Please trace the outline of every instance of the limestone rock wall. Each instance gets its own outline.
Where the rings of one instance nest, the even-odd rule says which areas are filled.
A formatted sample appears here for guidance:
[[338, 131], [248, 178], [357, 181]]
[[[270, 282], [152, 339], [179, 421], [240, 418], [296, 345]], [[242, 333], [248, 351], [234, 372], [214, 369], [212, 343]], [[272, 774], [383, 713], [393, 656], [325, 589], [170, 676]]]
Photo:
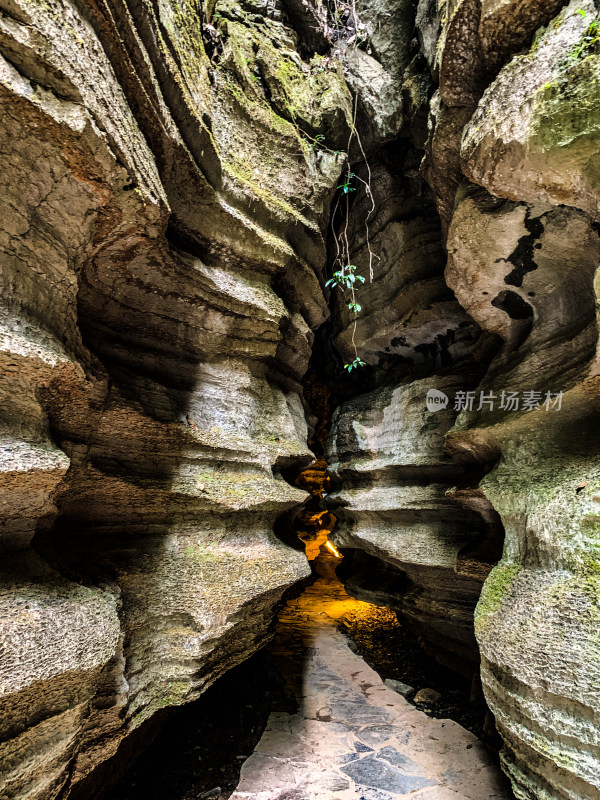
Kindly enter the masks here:
[[[273, 612], [285, 588], [309, 573], [305, 557], [279, 540], [272, 530], [277, 517], [307, 497], [284, 480], [280, 472], [311, 461], [300, 382], [310, 355], [312, 331], [329, 315], [322, 291], [328, 207], [341, 170], [352, 111], [352, 98], [339, 68], [309, 50], [284, 18], [281, 4], [220, 2], [204, 10], [196, 0], [164, 2], [8, 0], [0, 3], [1, 195], [0, 229], [2, 410], [1, 429], [0, 795], [7, 798], [92, 797], [103, 781], [93, 781], [95, 768], [129, 745], [133, 733], [162, 709], [194, 699], [224, 671], [249, 656], [268, 639]], [[325, 137], [327, 149], [314, 147], [316, 136]]]
[[[427, 140], [420, 139], [419, 114], [405, 116], [400, 134], [411, 164], [421, 160], [420, 173], [433, 192], [440, 222], [437, 228], [423, 187], [399, 204], [395, 214], [421, 206], [409, 219], [422, 230], [425, 218], [432, 221], [430, 237], [405, 258], [406, 244], [379, 222], [389, 205], [380, 197], [373, 239], [378, 246], [373, 282], [359, 291], [363, 310], [357, 325], [358, 350], [368, 365], [354, 383], [354, 397], [336, 410], [327, 451], [336, 488], [329, 499], [341, 521], [333, 540], [347, 552], [344, 579], [351, 592], [392, 605], [447, 665], [471, 670], [480, 656], [483, 687], [504, 743], [502, 759], [518, 800], [592, 800], [600, 795], [600, 730], [598, 726], [598, 486], [598, 270], [600, 247], [598, 224], [596, 71], [600, 55], [600, 16], [595, 2], [420, 2], [415, 13], [414, 36], [431, 79]], [[351, 317], [333, 302], [335, 341], [343, 357], [350, 355]], [[428, 413], [424, 398], [431, 387], [450, 397], [446, 411]], [[352, 256], [364, 267], [364, 245], [356, 221]], [[472, 408], [454, 402], [459, 391], [473, 393]], [[511, 391], [520, 397], [518, 410], [506, 402]], [[377, 165], [381, 150], [366, 155]], [[480, 403], [481, 392], [495, 403]]]
[[[343, 565], [347, 585], [353, 593], [391, 606], [402, 613], [402, 619], [425, 641], [432, 654], [449, 667], [470, 677], [478, 670], [478, 657], [473, 628], [473, 611], [483, 580], [500, 554], [491, 519], [488, 525], [473, 509], [462, 507], [447, 491], [466, 472], [443, 453], [444, 437], [457, 415], [451, 410], [441, 411], [431, 420], [423, 402], [430, 387], [452, 392], [462, 385], [460, 379], [448, 377], [436, 380], [424, 379], [379, 389], [345, 404], [336, 414], [330, 454], [330, 467], [342, 483], [342, 489], [331, 496], [340, 522], [333, 537], [354, 568]], [[355, 551], [367, 553], [367, 559]]]
[[[167, 708], [192, 700], [224, 672], [268, 641], [274, 608], [286, 587], [309, 574], [305, 558], [274, 534], [308, 495], [283, 480], [312, 462], [306, 439], [312, 419], [301, 386], [310, 358], [328, 373], [327, 405], [339, 400], [326, 450], [331, 482], [328, 503], [340, 520], [333, 538], [346, 554], [344, 578], [350, 590], [393, 607], [443, 662], [470, 675], [478, 669], [504, 743], [503, 760], [519, 800], [591, 800], [600, 794], [598, 699], [598, 262], [598, 65], [600, 61], [600, 12], [594, 0], [361, 0], [332, 17], [324, 4], [295, 0], [0, 0], [0, 204], [1, 505], [0, 510], [0, 794], [9, 798], [93, 797], [107, 775], [140, 745]], [[324, 289], [342, 235], [354, 265], [365, 277], [356, 324], [340, 291]], [[500, 408], [501, 392], [528, 393], [533, 410]], [[445, 411], [428, 412], [424, 399], [431, 388], [451, 398]], [[341, 366], [354, 358], [354, 343], [366, 366], [348, 376]], [[474, 392], [473, 409], [454, 407], [457, 392]], [[353, 191], [343, 187], [347, 149]], [[480, 392], [497, 399], [478, 408]]]
[[[597, 571], [598, 377], [597, 289], [594, 283], [600, 257], [594, 163], [597, 146], [596, 107], [588, 96], [598, 86], [593, 76], [599, 60], [597, 48], [598, 10], [592, 2], [568, 4], [535, 38], [528, 52], [514, 57], [486, 90], [462, 137], [461, 158], [466, 176], [484, 188], [460, 190], [450, 228], [448, 282], [484, 329], [497, 329], [505, 342], [480, 388], [538, 392], [540, 407], [524, 413], [461, 413], [447, 445], [457, 458], [483, 463], [496, 453], [481, 487], [503, 519], [506, 535], [503, 559], [485, 585], [475, 621], [482, 657], [482, 676], [486, 694], [506, 743], [504, 762], [518, 797], [594, 798], [600, 791], [597, 673], [597, 616], [600, 596]], [[563, 393], [561, 410], [544, 401], [548, 393]], [[472, 259], [468, 251], [479, 234], [478, 257]], [[503, 93], [507, 100], [500, 113], [493, 111]], [[471, 201], [478, 212], [463, 215]]]
[[[342, 403], [334, 414], [326, 453], [334, 486], [326, 501], [340, 520], [332, 538], [345, 551], [344, 578], [350, 592], [392, 606], [443, 662], [471, 677], [479, 669], [479, 656], [473, 629], [473, 613], [483, 581], [501, 553], [501, 526], [492, 508], [471, 508], [486, 503], [485, 499], [450, 496], [451, 487], [466, 480], [469, 469], [454, 463], [444, 451], [444, 437], [457, 417], [451, 406], [437, 416], [428, 412], [424, 401], [429, 389], [452, 392], [475, 387], [499, 341], [495, 332], [485, 333], [459, 302], [445, 280], [446, 253], [439, 209], [434, 192], [419, 172], [426, 145], [426, 116], [434, 84], [428, 65], [432, 35], [437, 35], [435, 14], [413, 8], [403, 22], [408, 51], [399, 80], [402, 116], [395, 140], [386, 142], [385, 131], [367, 127], [353, 164], [359, 182], [347, 222], [338, 223], [350, 242], [350, 260], [366, 281], [357, 292], [362, 312], [355, 318], [337, 289], [332, 295], [332, 341], [345, 363], [353, 359], [353, 341], [366, 365], [352, 380], [352, 399]], [[372, 120], [369, 89], [355, 84], [359, 110]], [[372, 24], [383, 32], [384, 8]], [[425, 30], [419, 44], [417, 22]], [[329, 252], [336, 252], [335, 238]]]

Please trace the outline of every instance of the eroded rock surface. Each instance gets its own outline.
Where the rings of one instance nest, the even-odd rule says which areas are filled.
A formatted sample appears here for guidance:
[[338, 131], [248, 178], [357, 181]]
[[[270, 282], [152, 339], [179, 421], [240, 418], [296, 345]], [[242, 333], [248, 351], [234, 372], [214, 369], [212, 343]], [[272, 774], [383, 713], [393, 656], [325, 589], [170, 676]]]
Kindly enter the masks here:
[[[599, 599], [596, 570], [598, 382], [597, 271], [600, 256], [597, 224], [595, 71], [600, 43], [597, 3], [433, 2], [420, 1], [415, 19], [415, 34], [433, 82], [427, 142], [415, 137], [415, 119], [405, 119], [404, 138], [423, 159], [420, 172], [434, 193], [440, 224], [430, 229], [426, 262], [431, 277], [437, 276], [434, 253], [443, 245], [444, 281], [423, 282], [418, 267], [423, 245], [404, 262], [404, 246], [394, 242], [389, 271], [385, 239], [392, 232], [378, 225], [387, 202], [380, 198], [372, 227], [379, 238], [373, 280], [359, 295], [364, 308], [356, 327], [358, 350], [369, 366], [355, 382], [355, 396], [337, 409], [328, 446], [334, 489], [329, 500], [342, 521], [333, 537], [346, 554], [343, 577], [349, 592], [395, 607], [445, 664], [473, 670], [481, 653], [483, 687], [504, 743], [503, 762], [519, 800], [592, 800], [600, 791], [596, 634]], [[351, 315], [334, 306], [335, 342], [346, 360], [350, 354]], [[417, 224], [423, 225], [430, 202], [423, 187], [396, 206], [401, 210], [419, 205]], [[365, 270], [365, 240], [358, 224], [352, 229], [351, 259]], [[449, 396], [446, 411], [427, 412], [426, 395], [430, 388]], [[483, 582], [474, 630], [471, 615]], [[453, 294], [430, 293], [437, 284]]]
[[[443, 451], [445, 435], [452, 425], [457, 414], [449, 408], [432, 416], [425, 406], [426, 393], [432, 388], [453, 394], [462, 383], [458, 379], [439, 381], [429, 379], [374, 391], [345, 404], [336, 412], [330, 440], [330, 469], [341, 480], [343, 489], [329, 496], [340, 522], [335, 530], [334, 541], [351, 559], [350, 550], [354, 551], [355, 570], [350, 570], [347, 586], [359, 597], [377, 599], [401, 612], [403, 620], [426, 641], [431, 652], [450, 667], [471, 677], [478, 670], [478, 655], [473, 632], [473, 610], [479, 596], [481, 584], [500, 555], [501, 541], [491, 519], [487, 525], [480, 515], [447, 494], [464, 473]], [[357, 555], [358, 550], [367, 554], [367, 560]], [[477, 559], [476, 547], [482, 551]]]
[[534, 202], [539, 200], [583, 209], [594, 219], [598, 219], [597, 150], [598, 136], [597, 103], [599, 56], [595, 49], [599, 14], [593, 1], [579, 2], [572, 1], [535, 39], [528, 52], [514, 58], [487, 89], [465, 131], [461, 149], [461, 155], [466, 175], [496, 195]]
[[[600, 792], [598, 665], [598, 261], [598, 80], [600, 13], [594, 0], [393, 0], [362, 0], [333, 14], [321, 3], [216, 0], [203, 7], [194, 0], [0, 0], [0, 104], [1, 397], [0, 642], [0, 793], [8, 798], [93, 797], [125, 757], [142, 745], [163, 709], [186, 702], [269, 640], [274, 608], [287, 587], [308, 574], [306, 559], [274, 533], [308, 495], [285, 480], [313, 461], [306, 439], [314, 420], [301, 388], [309, 362], [328, 382], [328, 407], [337, 402], [327, 453], [332, 473], [328, 502], [340, 519], [335, 541], [345, 550], [347, 590], [395, 608], [446, 665], [476, 675], [481, 655], [483, 687], [504, 742], [503, 761], [519, 800], [594, 800]], [[356, 319], [340, 289], [324, 289], [341, 243], [350, 262], [365, 278]], [[427, 410], [429, 390], [448, 395], [445, 411]], [[366, 364], [348, 377], [342, 366], [357, 356]], [[371, 755], [380, 774], [395, 767], [387, 758]]]
[[[49, 799], [76, 789], [89, 798], [103, 786], [92, 773], [158, 710], [191, 700], [222, 673], [268, 641], [273, 611], [285, 588], [309, 573], [304, 556], [281, 542], [272, 531], [276, 519], [307, 496], [283, 480], [280, 470], [311, 461], [300, 383], [310, 354], [312, 331], [329, 314], [321, 290], [328, 208], [340, 171], [351, 118], [351, 97], [338, 64], [322, 67], [318, 56], [298, 53], [298, 36], [282, 19], [281, 6], [213, 4], [209, 21], [196, 3], [52, 2], [3, 2], [0, 26], [2, 129], [2, 465], [3, 497], [0, 547], [2, 551], [1, 796]], [[327, 151], [311, 145], [317, 135], [327, 138]]]

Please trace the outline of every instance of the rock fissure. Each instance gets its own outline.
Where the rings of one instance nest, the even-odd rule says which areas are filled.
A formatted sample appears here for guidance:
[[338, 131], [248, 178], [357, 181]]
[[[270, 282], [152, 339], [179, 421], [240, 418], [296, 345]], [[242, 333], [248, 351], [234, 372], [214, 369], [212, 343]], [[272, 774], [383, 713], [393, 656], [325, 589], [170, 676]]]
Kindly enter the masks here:
[[505, 278], [505, 283], [513, 285], [518, 287], [522, 286], [524, 275], [538, 268], [534, 256], [534, 249], [541, 249], [539, 241], [544, 231], [542, 218], [532, 218], [530, 215], [530, 209], [527, 208], [523, 222], [528, 232], [528, 234], [520, 239], [515, 249], [508, 258], [508, 263], [512, 264], [514, 268]]

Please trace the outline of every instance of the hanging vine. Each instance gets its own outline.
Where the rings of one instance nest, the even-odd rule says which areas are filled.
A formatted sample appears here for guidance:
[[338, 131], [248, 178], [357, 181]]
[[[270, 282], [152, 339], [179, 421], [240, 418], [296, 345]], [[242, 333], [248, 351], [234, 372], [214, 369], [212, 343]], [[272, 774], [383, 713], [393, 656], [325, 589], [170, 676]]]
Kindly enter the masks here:
[[[370, 203], [370, 207], [364, 220], [365, 236], [368, 259], [369, 282], [373, 281], [373, 260], [379, 258], [371, 247], [369, 221], [375, 210], [375, 203], [371, 188], [371, 170], [359, 135], [356, 129], [357, 101], [355, 97], [352, 123], [347, 147], [348, 159], [352, 142], [355, 137], [367, 169], [367, 181], [352, 172], [349, 160], [347, 160], [343, 181], [337, 188], [341, 191], [330, 219], [335, 242], [336, 252], [333, 264], [334, 270], [332, 278], [325, 283], [327, 287], [338, 288], [344, 293], [349, 292], [348, 308], [352, 315], [351, 342], [355, 357], [343, 366], [349, 373], [367, 364], [359, 355], [356, 341], [357, 319], [363, 308], [357, 299], [357, 291], [366, 280], [364, 276], [358, 274], [356, 265], [351, 263], [350, 244], [348, 234], [350, 219], [350, 195], [358, 190], [353, 184], [355, 180], [361, 184]], [[339, 209], [343, 214], [342, 223], [337, 233], [335, 227], [335, 219]]]

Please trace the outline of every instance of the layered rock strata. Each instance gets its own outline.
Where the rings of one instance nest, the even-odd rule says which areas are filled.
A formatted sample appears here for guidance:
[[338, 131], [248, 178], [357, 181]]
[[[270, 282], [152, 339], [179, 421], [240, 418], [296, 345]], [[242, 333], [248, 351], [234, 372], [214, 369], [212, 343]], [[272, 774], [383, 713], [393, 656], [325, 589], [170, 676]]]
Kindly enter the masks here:
[[[343, 405], [336, 414], [331, 440], [330, 467], [343, 487], [328, 498], [340, 521], [333, 538], [355, 568], [344, 566], [347, 586], [357, 596], [386, 604], [399, 611], [404, 622], [425, 641], [430, 652], [449, 667], [471, 677], [478, 671], [479, 661], [473, 628], [473, 613], [484, 579], [500, 556], [502, 540], [493, 516], [487, 520], [449, 495], [449, 488], [464, 477], [466, 471], [443, 453], [444, 437], [457, 415], [451, 408], [431, 416], [423, 404], [429, 388], [453, 392], [463, 383], [449, 377], [416, 381], [375, 390]], [[366, 552], [367, 560], [356, 551]]]
[[[598, 277], [598, 80], [600, 15], [596, 2], [511, 0], [362, 0], [331, 15], [321, 3], [175, 0], [0, 0], [1, 189], [0, 194], [2, 419], [0, 787], [8, 798], [91, 797], [165, 708], [186, 702], [269, 639], [273, 610], [286, 587], [309, 573], [304, 556], [274, 533], [308, 495], [285, 480], [312, 461], [302, 383], [318, 327], [317, 359], [341, 398], [326, 450], [332, 482], [328, 501], [340, 520], [335, 537], [347, 553], [347, 588], [391, 605], [445, 663], [471, 675], [482, 658], [483, 687], [504, 741], [503, 760], [519, 800], [591, 800], [600, 794], [598, 706]], [[357, 324], [339, 291], [322, 293], [342, 237], [357, 271], [366, 277]], [[425, 404], [430, 389], [448, 396], [446, 409], [433, 413]], [[341, 382], [355, 349], [367, 365]], [[352, 175], [340, 179], [348, 147]]]
[[[93, 770], [125, 747], [129, 759], [131, 734], [160, 710], [186, 702], [269, 639], [273, 611], [285, 588], [309, 573], [304, 555], [286, 546], [272, 531], [277, 517], [307, 497], [282, 479], [281, 472], [311, 461], [300, 384], [310, 353], [312, 332], [328, 314], [321, 289], [328, 207], [342, 166], [352, 110], [351, 96], [339, 67], [303, 50], [280, 5], [213, 3], [208, 18], [197, 2], [9, 2], [0, 3], [2, 150], [2, 476], [0, 665], [0, 794], [7, 798], [92, 797], [113, 768], [95, 779]], [[326, 137], [328, 149], [314, 147], [315, 137]]]
[[[419, 324], [422, 296], [409, 274], [417, 258], [404, 265], [402, 248], [394, 246], [394, 276], [407, 282], [373, 300], [387, 276], [385, 250], [380, 243], [373, 281], [360, 295], [364, 310], [357, 326], [358, 351], [367, 363], [365, 387], [336, 411], [328, 450], [337, 489], [330, 499], [342, 521], [335, 539], [350, 554], [345, 583], [356, 595], [392, 605], [454, 668], [476, 663], [471, 612], [505, 535], [503, 558], [484, 584], [475, 625], [484, 691], [504, 741], [503, 763], [519, 800], [590, 800], [600, 793], [597, 675], [597, 548], [598, 394], [597, 271], [599, 260], [596, 101], [600, 21], [595, 2], [538, 3], [508, 2], [419, 3], [415, 29], [434, 84], [422, 172], [435, 195], [447, 257], [443, 282], [471, 319], [471, 341], [442, 358], [441, 339]], [[339, 309], [336, 340], [343, 357], [348, 357], [352, 318]], [[450, 398], [445, 412], [428, 413], [425, 402], [429, 388], [444, 392]], [[427, 310], [442, 324], [450, 319], [433, 297]], [[357, 234], [351, 248], [359, 264], [364, 244]], [[404, 135], [418, 146], [411, 121]], [[416, 347], [429, 337], [429, 350]], [[396, 311], [405, 302], [405, 317]]]
[[[485, 585], [476, 620], [485, 692], [506, 743], [503, 760], [519, 797], [594, 798], [600, 791], [597, 677], [597, 620], [599, 593], [597, 566], [598, 385], [597, 272], [600, 254], [597, 220], [597, 189], [593, 166], [598, 143], [590, 94], [596, 85], [598, 9], [591, 3], [571, 3], [534, 39], [530, 51], [511, 60], [485, 92], [463, 136], [461, 155], [466, 176], [502, 199], [492, 201], [483, 189], [462, 191], [450, 229], [449, 283], [482, 327], [500, 329], [505, 343], [481, 388], [520, 391], [522, 399], [521, 414], [496, 408], [492, 414], [462, 413], [448, 445], [459, 459], [484, 463], [494, 451], [497, 464], [481, 483], [482, 489], [502, 517], [506, 531], [504, 558]], [[469, 245], [484, 230], [487, 243], [473, 260]], [[496, 102], [506, 96], [499, 120]], [[523, 411], [528, 392], [534, 408]], [[483, 284], [489, 285], [489, 295], [482, 297]]]

